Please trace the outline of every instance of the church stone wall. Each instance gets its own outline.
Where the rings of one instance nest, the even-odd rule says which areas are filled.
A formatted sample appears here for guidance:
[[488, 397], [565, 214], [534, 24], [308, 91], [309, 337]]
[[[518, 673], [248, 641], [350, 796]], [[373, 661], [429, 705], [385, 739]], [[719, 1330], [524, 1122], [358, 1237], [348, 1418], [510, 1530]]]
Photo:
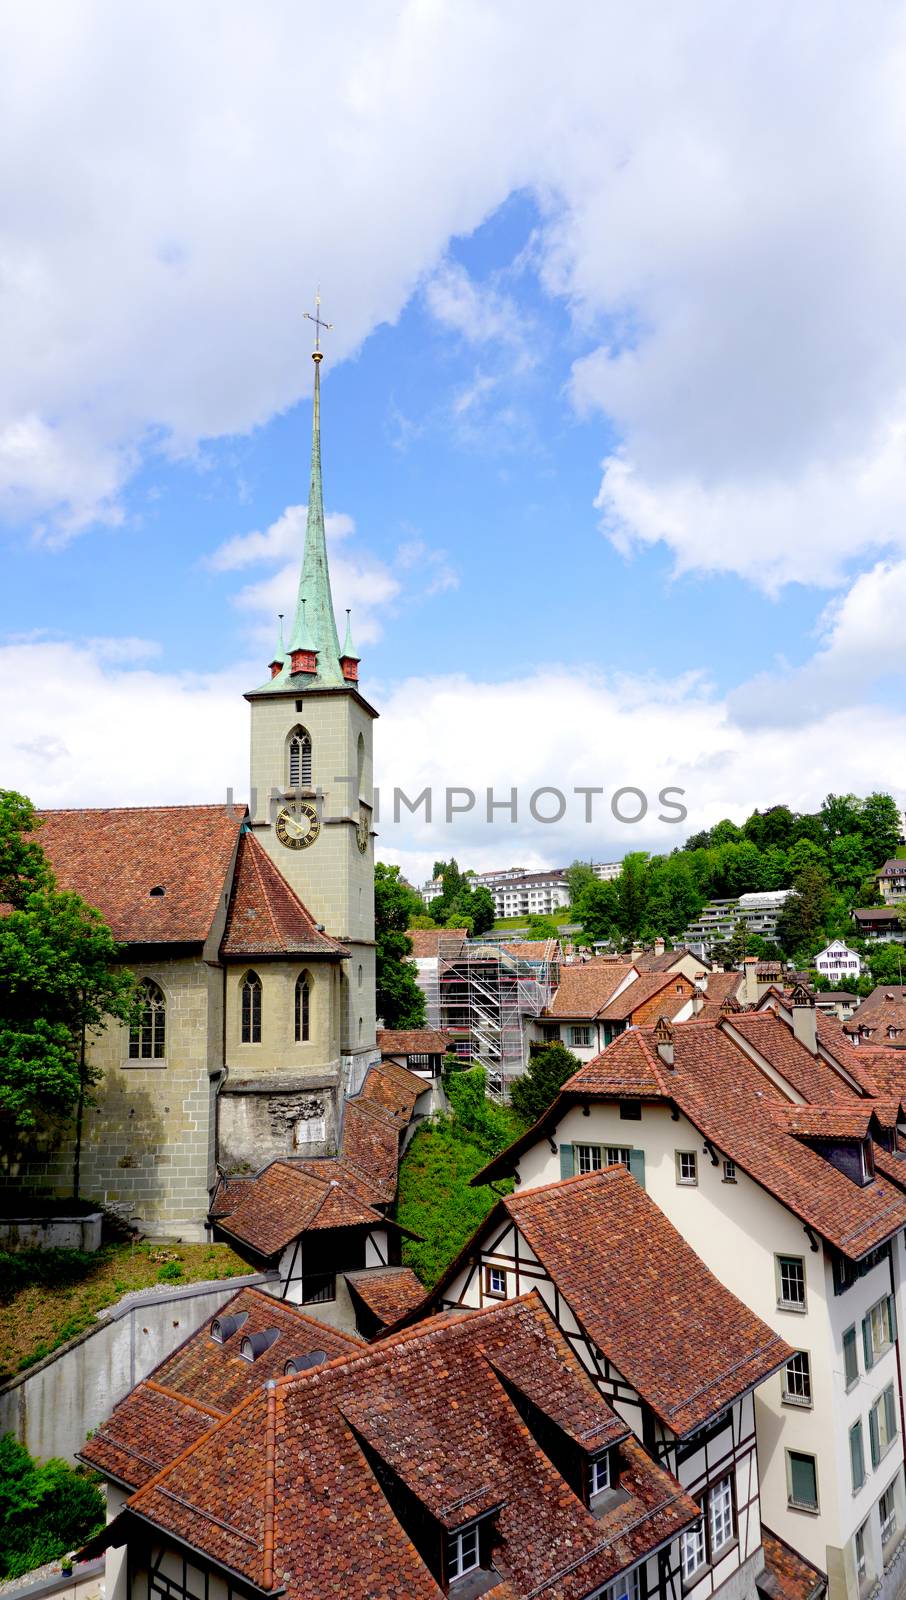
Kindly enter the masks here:
[[[81, 1164], [81, 1194], [102, 1204], [123, 1205], [140, 1218], [144, 1233], [203, 1240], [209, 1190], [213, 1183], [213, 1089], [211, 1077], [221, 1066], [223, 972], [199, 959], [186, 958], [132, 966], [137, 978], [152, 977], [166, 997], [166, 1058], [161, 1061], [132, 1061], [128, 1055], [128, 1029], [112, 1023], [91, 1047], [92, 1060], [103, 1068], [104, 1077], [95, 1091], [97, 1106], [86, 1109]], [[50, 1156], [25, 1164], [16, 1181], [48, 1188], [61, 1195], [71, 1193], [73, 1145], [67, 1137]]]

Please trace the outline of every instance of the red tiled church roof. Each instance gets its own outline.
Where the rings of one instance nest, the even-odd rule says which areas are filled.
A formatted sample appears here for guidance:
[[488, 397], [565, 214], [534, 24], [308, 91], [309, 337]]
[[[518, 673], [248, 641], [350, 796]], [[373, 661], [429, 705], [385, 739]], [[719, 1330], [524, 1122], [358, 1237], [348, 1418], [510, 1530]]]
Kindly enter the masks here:
[[46, 853], [61, 889], [74, 891], [99, 910], [117, 939], [126, 944], [205, 943], [221, 907], [245, 811], [220, 805], [63, 810], [40, 812], [41, 826], [36, 836]]
[[253, 834], [247, 831], [241, 836], [221, 954], [225, 957], [308, 954], [326, 956], [345, 956], [349, 953], [344, 945], [320, 931], [308, 910], [283, 877]]

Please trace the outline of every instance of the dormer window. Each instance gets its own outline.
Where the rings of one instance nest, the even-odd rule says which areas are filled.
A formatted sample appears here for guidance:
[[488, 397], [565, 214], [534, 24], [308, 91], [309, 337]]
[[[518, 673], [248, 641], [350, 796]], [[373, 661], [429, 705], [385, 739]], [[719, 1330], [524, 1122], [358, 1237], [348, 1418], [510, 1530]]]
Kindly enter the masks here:
[[446, 1558], [446, 1569], [448, 1582], [452, 1584], [476, 1570], [480, 1564], [479, 1525], [473, 1522], [447, 1535]]
[[611, 1487], [611, 1467], [609, 1454], [605, 1453], [592, 1459], [589, 1464], [588, 1473], [588, 1491], [590, 1500], [603, 1493]]

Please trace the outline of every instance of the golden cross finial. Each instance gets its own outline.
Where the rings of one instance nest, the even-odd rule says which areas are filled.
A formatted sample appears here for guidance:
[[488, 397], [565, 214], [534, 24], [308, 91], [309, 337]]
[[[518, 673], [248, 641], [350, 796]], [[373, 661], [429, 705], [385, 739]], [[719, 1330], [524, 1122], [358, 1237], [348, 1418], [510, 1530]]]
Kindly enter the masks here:
[[316, 328], [316, 333], [315, 354], [320, 356], [320, 333], [322, 328], [328, 331], [332, 329], [332, 324], [320, 318], [320, 307], [321, 303], [320, 290], [318, 289], [316, 293], [316, 309], [314, 314], [307, 312], [304, 313], [304, 317], [314, 323]]

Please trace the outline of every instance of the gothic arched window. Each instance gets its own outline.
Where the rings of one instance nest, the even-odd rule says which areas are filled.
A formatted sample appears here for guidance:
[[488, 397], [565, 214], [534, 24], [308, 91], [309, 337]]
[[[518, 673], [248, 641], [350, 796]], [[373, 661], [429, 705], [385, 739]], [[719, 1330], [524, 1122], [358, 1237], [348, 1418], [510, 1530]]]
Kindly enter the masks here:
[[307, 1042], [310, 1037], [310, 985], [307, 973], [301, 973], [297, 980], [295, 987], [295, 1042]]
[[147, 978], [140, 984], [141, 1010], [138, 1021], [130, 1027], [128, 1052], [130, 1059], [163, 1059], [165, 1055], [166, 1033], [166, 1004], [163, 992], [153, 980]]
[[311, 738], [307, 730], [301, 726], [297, 726], [290, 734], [287, 745], [288, 765], [288, 787], [293, 788], [310, 788], [312, 781], [312, 751]]
[[255, 972], [251, 971], [246, 974], [241, 987], [241, 1039], [243, 1043], [261, 1043], [262, 994], [261, 980]]
[[357, 743], [357, 797], [361, 797], [363, 793], [365, 760], [365, 743], [363, 735], [359, 732]]

